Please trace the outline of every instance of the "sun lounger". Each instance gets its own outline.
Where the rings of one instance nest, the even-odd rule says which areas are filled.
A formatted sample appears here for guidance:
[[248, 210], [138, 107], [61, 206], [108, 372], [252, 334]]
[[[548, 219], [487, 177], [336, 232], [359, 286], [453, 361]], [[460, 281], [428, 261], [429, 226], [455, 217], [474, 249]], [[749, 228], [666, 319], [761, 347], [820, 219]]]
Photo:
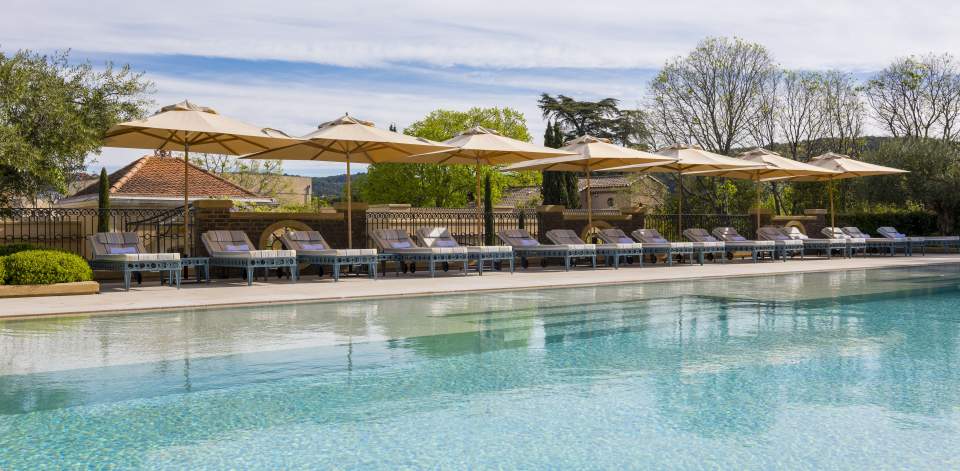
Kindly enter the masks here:
[[[921, 249], [925, 252], [925, 248], [929, 246], [938, 246], [943, 248], [946, 250], [952, 247], [957, 248], [960, 252], [960, 237], [956, 236], [931, 236], [922, 238], [914, 237], [909, 239], [922, 239], [922, 244]], [[901, 236], [907, 237], [898, 233], [894, 227], [882, 227], [877, 229], [877, 232], [886, 237], [890, 234], [897, 234]]]
[[296, 250], [256, 250], [244, 231], [216, 230], [206, 232], [201, 235], [201, 241], [209, 254], [211, 267], [238, 268], [245, 270], [247, 285], [252, 285], [256, 269], [260, 268], [264, 269], [264, 277], [270, 268], [288, 268], [291, 281], [296, 282], [298, 264]]
[[378, 254], [376, 249], [332, 249], [319, 232], [315, 231], [301, 231], [287, 230], [281, 236], [281, 241], [285, 247], [296, 252], [298, 262], [317, 266], [320, 277], [324, 275], [324, 266], [331, 266], [333, 281], [339, 281], [341, 266], [363, 265], [367, 267], [369, 276], [375, 279], [377, 274], [376, 269], [378, 262]]
[[735, 252], [742, 251], [751, 253], [753, 262], [756, 262], [767, 253], [772, 259], [776, 250], [776, 245], [774, 241], [764, 240], [749, 240], [742, 236], [733, 227], [718, 227], [713, 229], [712, 234], [719, 240], [723, 241], [728, 252]]
[[865, 256], [867, 244], [865, 239], [851, 236], [838, 227], [825, 227], [820, 231], [827, 239], [842, 239], [846, 241], [847, 245], [847, 256], [852, 258], [858, 251]]
[[666, 255], [666, 260], [668, 265], [673, 265], [673, 255], [679, 255], [681, 258], [686, 255], [689, 256], [691, 263], [693, 263], [694, 246], [693, 242], [671, 242], [666, 239], [655, 229], [636, 229], [631, 234], [632, 237], [642, 243], [646, 253], [650, 253], [655, 254], [660, 253]]
[[858, 227], [848, 226], [840, 229], [849, 236], [855, 238], [864, 239], [866, 246], [866, 250], [875, 249], [878, 254], [886, 253], [891, 256], [895, 256], [897, 247], [901, 247], [906, 255], [907, 251], [906, 246], [906, 241], [899, 240], [883, 237], [875, 237], [863, 232]]
[[795, 240], [784, 234], [780, 227], [772, 226], [763, 226], [758, 229], [758, 238], [761, 240], [774, 241], [778, 255], [785, 262], [788, 256], [799, 255], [802, 260], [805, 257], [803, 240]]
[[704, 262], [704, 258], [705, 254], [710, 254], [715, 262], [718, 260], [723, 262], [726, 255], [725, 243], [717, 239], [702, 228], [688, 228], [683, 231], [684, 237], [693, 242], [695, 251], [698, 255], [701, 266]]
[[[596, 254], [604, 256], [605, 262], [618, 270], [621, 259], [625, 259], [636, 256], [642, 263], [643, 251], [643, 245], [631, 240], [628, 242], [619, 242], [609, 243], [605, 241], [603, 244], [595, 244]], [[573, 230], [565, 229], [555, 229], [549, 231], [545, 234], [548, 239], [555, 244], [571, 245], [587, 245]]]
[[522, 267], [526, 269], [529, 265], [529, 258], [541, 258], [541, 266], [546, 266], [546, 259], [551, 258], [559, 258], [564, 260], [564, 269], [568, 271], [576, 258], [589, 258], [594, 269], [596, 265], [596, 249], [594, 244], [573, 244], [547, 245], [541, 244], [524, 229], [509, 229], [500, 231], [496, 234], [504, 243], [512, 247], [515, 255], [520, 257]]
[[[508, 246], [498, 245], [488, 246], [466, 246], [468, 260], [475, 260], [478, 273], [482, 276], [485, 264], [489, 262], [494, 270], [500, 270], [503, 262], [508, 262], [510, 269], [510, 273], [514, 273], [514, 257], [512, 248]], [[445, 227], [431, 227], [429, 228], [421, 228], [416, 231], [416, 235], [423, 246], [433, 248], [442, 248], [461, 247]]]
[[[620, 267], [620, 258], [626, 258], [627, 263], [633, 263], [633, 258], [635, 255], [641, 266], [643, 266], [643, 257], [647, 252], [646, 246], [632, 239], [620, 229], [600, 229], [597, 235], [603, 243], [597, 246], [597, 253], [601, 253], [608, 260], [612, 255], [614, 268]], [[618, 249], [612, 252], [600, 248], [607, 246], [616, 246]], [[619, 256], [612, 254], [619, 253]]]
[[886, 226], [877, 228], [877, 233], [883, 237], [898, 241], [905, 244], [906, 249], [905, 249], [907, 256], [912, 256], [915, 249], [920, 249], [922, 255], [925, 255], [925, 251], [927, 243], [925, 237], [911, 237], [904, 234], [900, 233], [893, 227]]
[[809, 254], [812, 251], [822, 251], [828, 258], [832, 258], [833, 251], [838, 250], [845, 256], [847, 252], [847, 241], [844, 239], [819, 239], [811, 238], [802, 232], [796, 227], [783, 227], [781, 229], [784, 234], [794, 240], [802, 240], [805, 254]]
[[450, 262], [461, 262], [463, 275], [467, 273], [468, 253], [466, 247], [420, 247], [413, 241], [405, 230], [395, 229], [375, 230], [371, 235], [375, 244], [383, 253], [395, 255], [400, 265], [406, 273], [407, 269], [412, 273], [416, 273], [416, 262], [426, 262], [432, 278], [436, 275], [436, 263], [441, 263], [444, 271], [448, 271]]
[[121, 272], [123, 276], [124, 289], [129, 290], [133, 273], [139, 277], [141, 272], [157, 272], [163, 274], [167, 274], [170, 285], [176, 284], [180, 288], [182, 267], [179, 253], [147, 253], [142, 244], [137, 233], [97, 233], [87, 237], [92, 249], [93, 256], [89, 263], [93, 270], [100, 270]]

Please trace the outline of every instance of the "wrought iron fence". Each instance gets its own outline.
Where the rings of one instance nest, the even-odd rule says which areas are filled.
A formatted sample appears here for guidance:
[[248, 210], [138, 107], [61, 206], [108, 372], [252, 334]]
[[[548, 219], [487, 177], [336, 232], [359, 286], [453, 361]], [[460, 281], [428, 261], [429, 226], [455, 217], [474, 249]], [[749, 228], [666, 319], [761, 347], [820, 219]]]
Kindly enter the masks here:
[[184, 247], [183, 222], [183, 208], [146, 208], [101, 210], [94, 208], [10, 208], [0, 211], [0, 244], [21, 243], [30, 243], [45, 247], [73, 252], [86, 257], [90, 255], [86, 237], [98, 232], [98, 222], [101, 215], [109, 219], [109, 227], [114, 231], [138, 233], [147, 251], [156, 252], [182, 252]]
[[[371, 209], [366, 212], [366, 224], [368, 234], [381, 229], [403, 229], [412, 235], [417, 229], [429, 227], [446, 227], [454, 238], [462, 245], [482, 245], [484, 238], [484, 223], [482, 213], [474, 209], [422, 208], [405, 208], [403, 209]], [[493, 215], [494, 232], [507, 229], [524, 228], [536, 238], [539, 234], [539, 223], [536, 211], [532, 209], [510, 209], [506, 210], [494, 210]]]
[[[755, 216], [749, 215], [698, 214], [697, 214], [683, 214], [682, 219], [682, 228], [702, 228], [710, 231], [717, 227], [732, 227], [745, 237], [751, 239], [756, 237], [756, 223]], [[679, 217], [675, 214], [646, 214], [644, 218], [644, 227], [658, 230], [667, 240], [678, 241], [686, 240], [677, 226]]]

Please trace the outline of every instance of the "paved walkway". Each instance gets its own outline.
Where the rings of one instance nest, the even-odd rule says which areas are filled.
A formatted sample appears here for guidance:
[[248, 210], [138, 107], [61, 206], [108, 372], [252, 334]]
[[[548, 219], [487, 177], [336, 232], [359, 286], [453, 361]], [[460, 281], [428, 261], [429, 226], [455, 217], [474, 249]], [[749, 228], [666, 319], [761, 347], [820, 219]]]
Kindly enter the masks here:
[[186, 282], [180, 290], [149, 282], [125, 292], [117, 285], [105, 284], [100, 295], [0, 299], [0, 317], [77, 314], [114, 313], [148, 310], [273, 303], [338, 300], [377, 297], [444, 294], [472, 291], [522, 289], [699, 279], [723, 277], [769, 275], [775, 274], [926, 265], [960, 262], [960, 254], [931, 254], [926, 256], [902, 257], [873, 257], [850, 259], [810, 259], [802, 261], [750, 263], [740, 262], [721, 264], [665, 266], [661, 265], [627, 266], [617, 270], [602, 268], [595, 270], [578, 268], [568, 273], [557, 269], [532, 269], [511, 274], [504, 272], [487, 272], [481, 277], [473, 273], [467, 276], [449, 273], [432, 279], [425, 272], [397, 277], [392, 273], [375, 281], [358, 277], [343, 277], [340, 282], [308, 276], [295, 284], [282, 280], [260, 281], [249, 287], [239, 279], [215, 280], [209, 285]]

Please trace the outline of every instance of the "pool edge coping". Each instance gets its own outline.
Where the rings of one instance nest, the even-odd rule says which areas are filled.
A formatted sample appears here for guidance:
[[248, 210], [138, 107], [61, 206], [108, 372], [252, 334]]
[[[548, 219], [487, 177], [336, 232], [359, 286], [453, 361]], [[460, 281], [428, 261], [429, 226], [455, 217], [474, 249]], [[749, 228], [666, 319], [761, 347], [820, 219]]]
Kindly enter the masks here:
[[440, 296], [454, 296], [462, 294], [562, 289], [632, 284], [662, 283], [730, 278], [743, 278], [784, 275], [794, 273], [817, 273], [898, 268], [960, 264], [960, 260], [935, 260], [914, 265], [889, 264], [867, 267], [833, 268], [815, 268], [798, 272], [716, 274], [712, 274], [683, 278], [661, 278], [632, 281], [607, 281], [572, 283], [565, 285], [548, 285], [467, 289], [459, 291], [426, 291], [406, 294], [400, 293], [351, 296], [327, 296], [318, 298], [300, 299], [279, 302], [267, 301], [255, 301], [207, 304], [196, 306], [170, 306], [151, 308], [89, 310], [81, 311], [30, 314], [6, 316], [0, 315], [0, 321], [17, 321], [48, 318], [80, 318], [98, 316], [110, 316], [179, 311], [200, 311], [238, 307], [252, 307], [267, 304], [294, 305], [361, 301], [368, 300], [399, 299]]

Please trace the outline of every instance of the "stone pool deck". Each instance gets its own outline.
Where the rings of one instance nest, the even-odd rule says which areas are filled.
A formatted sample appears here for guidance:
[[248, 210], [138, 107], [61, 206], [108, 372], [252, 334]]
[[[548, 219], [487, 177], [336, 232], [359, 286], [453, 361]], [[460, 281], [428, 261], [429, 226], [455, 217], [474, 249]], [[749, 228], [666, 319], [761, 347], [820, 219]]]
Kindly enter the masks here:
[[750, 263], [742, 262], [719, 264], [666, 266], [662, 265], [629, 265], [617, 270], [605, 267], [596, 269], [576, 268], [568, 273], [557, 268], [521, 270], [512, 275], [506, 272], [486, 272], [482, 277], [472, 273], [466, 277], [453, 271], [430, 278], [428, 273], [419, 270], [415, 275], [396, 276], [391, 272], [375, 281], [362, 277], [346, 276], [337, 284], [328, 277], [321, 279], [309, 275], [295, 284], [284, 280], [259, 281], [249, 287], [241, 279], [215, 280], [209, 284], [196, 284], [188, 280], [180, 290], [160, 285], [155, 281], [133, 287], [128, 293], [118, 284], [103, 284], [101, 294], [60, 297], [36, 297], [0, 299], [0, 318], [60, 315], [124, 313], [135, 311], [238, 305], [338, 300], [456, 293], [474, 291], [489, 291], [646, 282], [653, 282], [827, 271], [919, 266], [960, 262], [959, 254], [929, 254], [925, 256], [903, 257], [872, 257], [849, 259], [808, 259], [803, 261]]

